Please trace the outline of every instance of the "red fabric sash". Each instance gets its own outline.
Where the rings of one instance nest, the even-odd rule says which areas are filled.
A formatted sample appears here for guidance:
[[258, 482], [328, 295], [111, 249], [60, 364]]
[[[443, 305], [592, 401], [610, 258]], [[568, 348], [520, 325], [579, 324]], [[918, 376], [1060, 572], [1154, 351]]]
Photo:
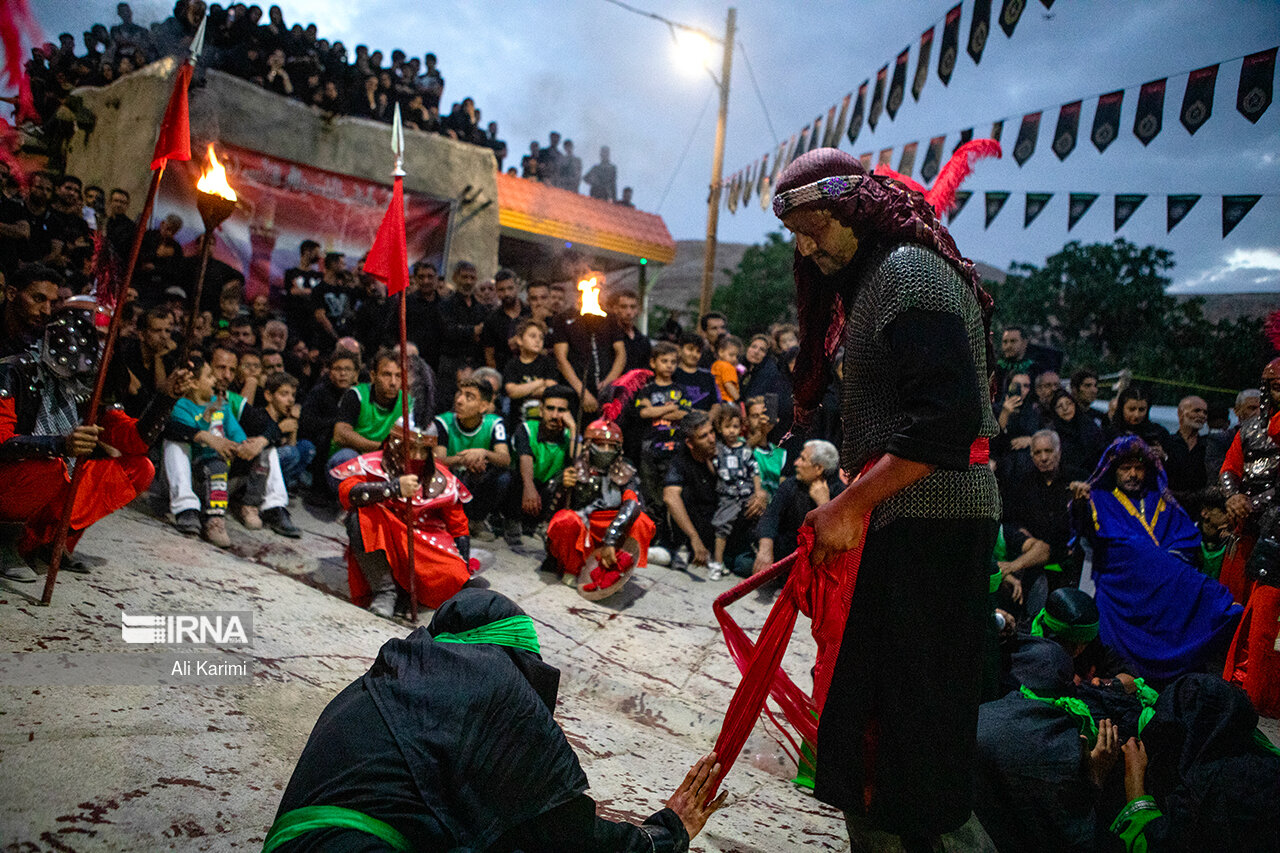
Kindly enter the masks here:
[[[814, 543], [814, 530], [806, 525], [799, 530], [797, 550], [773, 565], [768, 571], [755, 575], [719, 596], [712, 606], [730, 653], [743, 676], [727, 710], [714, 748], [722, 770], [715, 787], [726, 777], [762, 711], [767, 697], [772, 697], [801, 738], [816, 746], [818, 723], [830, 686], [851, 604], [870, 518], [868, 514], [862, 518], [858, 546], [817, 567], [809, 559]], [[811, 632], [819, 648], [812, 697], [804, 693], [780, 667], [793, 631], [798, 612], [811, 618]], [[755, 643], [727, 612], [727, 606], [790, 569], [789, 576]], [[989, 460], [989, 439], [979, 438], [970, 446], [970, 465], [986, 465]], [[865, 474], [878, 460], [878, 456], [862, 468]], [[792, 740], [797, 756], [801, 748]]]

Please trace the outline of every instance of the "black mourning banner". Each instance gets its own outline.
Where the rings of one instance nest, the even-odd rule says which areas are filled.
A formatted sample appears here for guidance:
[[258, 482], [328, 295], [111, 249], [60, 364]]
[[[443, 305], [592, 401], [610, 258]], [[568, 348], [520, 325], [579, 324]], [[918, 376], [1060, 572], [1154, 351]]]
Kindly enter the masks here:
[[967, 142], [972, 140], [974, 132], [973, 128], [968, 128], [961, 131], [955, 146], [953, 147], [952, 151], [953, 155], [958, 148]]
[[1041, 115], [1040, 111], [1028, 114], [1023, 117], [1017, 140], [1014, 147], [1013, 156], [1019, 167], [1023, 166], [1026, 161], [1033, 155], [1036, 146]]
[[1123, 89], [1100, 96], [1098, 103], [1091, 133], [1091, 140], [1100, 153], [1105, 151], [1108, 146], [1117, 138], [1122, 105], [1124, 94]]
[[999, 17], [999, 23], [1007, 38], [1012, 36], [1015, 28], [1025, 8], [1025, 0], [1003, 0], [1002, 6]]
[[1167, 233], [1171, 231], [1191, 210], [1202, 196], [1198, 194], [1188, 194], [1184, 195], [1168, 195], [1167, 200]]
[[902, 152], [901, 157], [897, 171], [901, 174], [907, 177], [911, 177], [914, 170], [914, 166], [918, 148], [918, 142], [913, 142], [904, 146]]
[[[822, 138], [822, 147], [835, 147], [837, 142], [834, 138], [838, 132], [836, 125], [837, 106], [833, 104], [828, 112]], [[847, 106], [847, 100], [845, 105]]]
[[959, 28], [962, 8], [962, 4], [958, 4], [946, 14], [945, 19], [938, 66], [938, 75], [944, 85], [948, 85], [953, 73], [958, 55]]
[[931, 138], [921, 169], [921, 176], [926, 183], [931, 183], [940, 169], [940, 161], [945, 140], [945, 135]]
[[1004, 120], [998, 120], [993, 123], [989, 139], [990, 138], [997, 142], [1000, 142], [1002, 137], [1004, 124]]
[[882, 111], [888, 65], [887, 64], [877, 72], [875, 85], [867, 119], [868, 125], [874, 133]]
[[895, 119], [897, 111], [901, 106], [905, 95], [906, 75], [909, 58], [909, 48], [905, 48], [896, 58], [894, 71], [886, 103], [886, 109], [891, 120]]
[[988, 228], [991, 223], [998, 215], [1009, 198], [1010, 193], [1006, 191], [987, 191], [985, 194], [985, 221], [984, 228]]
[[1260, 199], [1261, 195], [1227, 195], [1223, 197], [1222, 216], [1222, 234], [1224, 238], [1238, 225], [1252, 208]]
[[934, 32], [935, 28], [931, 27], [922, 34], [920, 42], [918, 62], [911, 89], [914, 100], [918, 101], [922, 90], [927, 80]]
[[839, 147], [840, 143], [840, 138], [844, 131], [849, 112], [849, 108], [852, 101], [852, 92], [845, 96], [842, 102], [836, 123], [828, 128], [829, 138], [828, 147]]
[[793, 161], [802, 154], [806, 153], [808, 149], [809, 126], [805, 125], [800, 131], [797, 143], [790, 158]]
[[980, 61], [989, 35], [991, 4], [991, 0], [974, 0], [970, 32], [967, 47], [967, 51], [977, 65]]
[[1277, 53], [1277, 48], [1273, 48], [1246, 56], [1243, 62], [1237, 95], [1237, 110], [1252, 123], [1256, 123], [1266, 111], [1272, 101], [1274, 72]]
[[1051, 9], [1053, 4], [1054, 0], [1041, 0], [1042, 4], [1044, 5], [1046, 9]]
[[866, 152], [858, 156], [864, 171], [871, 172], [873, 167], [873, 152]]
[[1114, 221], [1114, 228], [1117, 232], [1129, 219], [1148, 196], [1144, 194], [1117, 194], [1115, 198]]
[[953, 206], [947, 215], [949, 224], [956, 218], [963, 209], [973, 194], [971, 191], [960, 190], [955, 193]]
[[1148, 145], [1162, 129], [1162, 123], [1165, 91], [1168, 78], [1148, 82], [1141, 87], [1134, 122], [1133, 132], [1144, 146]]
[[1052, 149], [1060, 160], [1064, 160], [1074, 149], [1076, 145], [1082, 101], [1075, 101], [1061, 107], [1052, 145]]
[[754, 163], [747, 166], [744, 178], [741, 201], [744, 207], [749, 201], [756, 181], [755, 168]]
[[859, 87], [853, 112], [846, 133], [848, 139], [850, 144], [854, 144], [863, 124], [864, 116], [865, 97], [868, 86], [868, 81], [864, 81]]
[[1093, 193], [1070, 193], [1069, 198], [1068, 221], [1068, 230], [1070, 231], [1078, 221], [1082, 218], [1099, 196]]
[[807, 149], [811, 151], [820, 146], [822, 118], [820, 114], [815, 120], [812, 127], [812, 131]]
[[892, 146], [881, 150], [880, 149], [876, 165], [891, 166], [893, 150]]
[[769, 155], [766, 153], [762, 158], [758, 173], [756, 187], [756, 195], [763, 200], [766, 192], [766, 186], [769, 181], [769, 168], [768, 170]]
[[1041, 212], [1053, 195], [1052, 193], [1027, 193], [1025, 199], [1024, 228], [1028, 227]]
[[1190, 73], [1180, 113], [1180, 121], [1192, 136], [1211, 116], [1217, 75], [1219, 65], [1214, 65], [1196, 70]]

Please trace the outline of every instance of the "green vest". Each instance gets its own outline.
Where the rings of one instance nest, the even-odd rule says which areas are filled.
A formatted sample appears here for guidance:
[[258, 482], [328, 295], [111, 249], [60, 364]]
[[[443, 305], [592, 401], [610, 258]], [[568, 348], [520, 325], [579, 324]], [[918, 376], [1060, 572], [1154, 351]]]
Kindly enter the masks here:
[[[357, 434], [364, 438], [381, 443], [386, 439], [395, 423], [403, 418], [403, 396], [397, 392], [395, 405], [388, 411], [383, 409], [374, 402], [370, 383], [362, 383], [352, 387], [361, 401], [356, 423], [352, 425]], [[335, 439], [330, 445], [330, 457], [340, 449]], [[412, 408], [412, 398], [410, 404]]]
[[1226, 550], [1226, 544], [1215, 550], [1206, 547], [1202, 541], [1201, 545], [1202, 561], [1202, 567], [1201, 571], [1206, 575], [1216, 580], [1219, 578], [1220, 573]]
[[786, 462], [787, 455], [785, 450], [779, 446], [770, 444], [763, 448], [753, 448], [753, 454], [758, 467], [763, 488], [771, 497], [778, 487], [782, 470]]
[[563, 430], [559, 441], [555, 443], [543, 443], [537, 440], [541, 422], [537, 420], [529, 420], [522, 423], [529, 440], [533, 462], [533, 478], [536, 483], [545, 483], [565, 469], [569, 453], [569, 432], [567, 428]]
[[483, 415], [481, 422], [472, 432], [466, 432], [457, 421], [454, 412], [444, 412], [437, 417], [446, 426], [446, 456], [452, 457], [458, 455], [462, 450], [475, 449], [492, 450], [492, 438], [494, 429], [501, 419], [499, 415], [491, 413]]

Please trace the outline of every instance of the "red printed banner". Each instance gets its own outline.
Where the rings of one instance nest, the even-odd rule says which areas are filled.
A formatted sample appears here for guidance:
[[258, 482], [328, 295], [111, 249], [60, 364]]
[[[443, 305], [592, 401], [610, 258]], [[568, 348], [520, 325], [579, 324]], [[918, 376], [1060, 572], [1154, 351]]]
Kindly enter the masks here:
[[[268, 292], [275, 300], [282, 292], [284, 271], [297, 265], [299, 244], [308, 238], [319, 242], [325, 251], [346, 253], [350, 268], [370, 249], [392, 196], [392, 187], [275, 158], [215, 142], [215, 148], [240, 201], [235, 213], [219, 229], [214, 257], [245, 278], [245, 301]], [[415, 192], [405, 192], [409, 263], [425, 260], [442, 264], [449, 223], [450, 203]], [[157, 217], [177, 212], [185, 223], [177, 237], [189, 256], [198, 253], [201, 228], [194, 187], [204, 161], [170, 162], [157, 202]]]

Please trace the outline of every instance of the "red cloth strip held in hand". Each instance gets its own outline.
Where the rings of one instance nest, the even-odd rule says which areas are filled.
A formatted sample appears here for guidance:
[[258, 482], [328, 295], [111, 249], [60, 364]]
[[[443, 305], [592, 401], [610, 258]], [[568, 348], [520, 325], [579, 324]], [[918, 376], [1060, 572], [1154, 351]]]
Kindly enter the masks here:
[[[806, 525], [799, 530], [797, 550], [773, 565], [768, 571], [755, 575], [719, 596], [712, 605], [731, 655], [744, 677], [730, 702], [715, 748], [722, 771], [715, 787], [728, 774], [770, 695], [780, 707], [786, 718], [804, 740], [816, 745], [818, 722], [830, 684], [853, 594], [869, 517], [861, 519], [862, 532], [857, 548], [842, 553], [822, 566], [813, 566], [809, 559], [814, 543], [814, 530]], [[811, 631], [819, 648], [813, 696], [805, 694], [780, 667], [799, 612], [811, 617]], [[789, 577], [767, 618], [758, 640], [754, 643], [728, 613], [726, 606], [789, 570]]]

